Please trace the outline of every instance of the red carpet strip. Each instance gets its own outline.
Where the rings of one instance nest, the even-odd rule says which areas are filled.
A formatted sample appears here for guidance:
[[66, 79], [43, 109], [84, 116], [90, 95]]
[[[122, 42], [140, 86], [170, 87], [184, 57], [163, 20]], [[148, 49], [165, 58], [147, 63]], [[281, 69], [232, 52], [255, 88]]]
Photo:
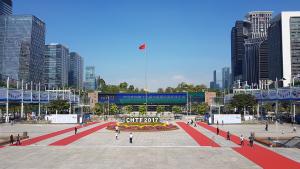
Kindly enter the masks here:
[[4, 148], [4, 146], [0, 146], [0, 150], [2, 148]]
[[69, 128], [62, 130], [47, 134], [36, 137], [22, 141], [20, 146], [26, 146], [31, 145], [36, 143], [53, 137], [69, 132], [74, 131], [74, 128], [77, 127], [77, 129], [78, 129], [92, 125], [97, 123], [99, 122], [92, 122], [85, 125], [80, 126], [82, 125], [80, 125]]
[[79, 133], [75, 135], [75, 134], [71, 136], [65, 138], [57, 141], [50, 144], [48, 145], [53, 146], [64, 146], [72, 143], [82, 138], [95, 132], [108, 126], [109, 125], [115, 123], [113, 122], [108, 122], [110, 123], [106, 123], [92, 128]]
[[201, 146], [205, 146], [220, 147], [220, 145], [219, 145], [209, 138], [197, 130], [183, 122], [177, 122], [178, 125], [187, 133]]
[[[234, 150], [242, 155], [255, 163], [265, 169], [300, 169], [300, 163], [297, 162], [293, 160], [283, 156], [264, 147], [257, 144], [256, 144], [252, 147], [249, 146], [249, 142], [248, 140], [244, 140], [244, 146], [233, 148], [233, 150]], [[206, 123], [199, 122], [198, 125], [207, 129], [215, 133], [216, 133], [216, 128], [212, 126], [207, 125]], [[231, 134], [231, 141], [237, 144], [240, 144], [240, 140], [238, 136]], [[222, 137], [226, 138], [226, 132], [221, 130], [219, 132]]]

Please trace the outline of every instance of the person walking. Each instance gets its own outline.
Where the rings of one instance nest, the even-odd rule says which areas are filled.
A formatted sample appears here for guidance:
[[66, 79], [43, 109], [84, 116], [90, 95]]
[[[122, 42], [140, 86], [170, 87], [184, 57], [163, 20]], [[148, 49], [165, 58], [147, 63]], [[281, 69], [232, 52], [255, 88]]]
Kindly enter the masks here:
[[14, 140], [12, 133], [10, 136], [10, 144], [13, 144]]
[[21, 145], [19, 133], [17, 136], [16, 145]]
[[224, 121], [222, 119], [222, 127], [224, 125]]
[[240, 140], [240, 145], [242, 145], [243, 147], [244, 143], [244, 138], [242, 134], [241, 133]]
[[77, 130], [78, 130], [76, 126], [74, 130], [75, 130], [75, 136], [77, 134]]
[[228, 130], [227, 135], [227, 140], [230, 140], [230, 132]]
[[249, 138], [250, 147], [253, 147], [254, 137], [251, 135]]
[[132, 145], [133, 141], [133, 135], [130, 131], [129, 140], [129, 141]]
[[116, 132], [115, 135], [115, 139], [118, 140], [118, 132]]
[[268, 123], [266, 121], [265, 130], [266, 131], [268, 131]]
[[219, 127], [217, 127], [217, 135], [219, 135]]

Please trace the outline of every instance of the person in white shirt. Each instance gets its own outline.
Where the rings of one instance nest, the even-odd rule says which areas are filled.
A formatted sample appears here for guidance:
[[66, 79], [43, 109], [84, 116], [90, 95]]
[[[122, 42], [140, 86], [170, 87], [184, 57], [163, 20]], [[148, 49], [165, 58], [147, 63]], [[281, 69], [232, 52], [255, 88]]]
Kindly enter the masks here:
[[240, 137], [240, 145], [242, 145], [243, 147], [244, 143], [244, 138], [242, 134]]
[[133, 141], [133, 135], [134, 134], [130, 133], [129, 138], [129, 142], [132, 143]]

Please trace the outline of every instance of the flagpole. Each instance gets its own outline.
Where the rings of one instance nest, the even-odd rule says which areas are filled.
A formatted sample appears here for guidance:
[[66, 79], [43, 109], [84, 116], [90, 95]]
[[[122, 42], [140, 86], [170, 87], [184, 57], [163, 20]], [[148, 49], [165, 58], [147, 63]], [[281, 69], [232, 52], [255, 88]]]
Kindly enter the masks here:
[[147, 51], [146, 53], [147, 48], [146, 47], [144, 52], [145, 58], [145, 95], [146, 99], [145, 97], [146, 103], [146, 114], [147, 116], [148, 106], [147, 108], [148, 104], [148, 97], [147, 94], [148, 96], [148, 91], [146, 90], [148, 90], [147, 75], [147, 59], [148, 61], [147, 56]]

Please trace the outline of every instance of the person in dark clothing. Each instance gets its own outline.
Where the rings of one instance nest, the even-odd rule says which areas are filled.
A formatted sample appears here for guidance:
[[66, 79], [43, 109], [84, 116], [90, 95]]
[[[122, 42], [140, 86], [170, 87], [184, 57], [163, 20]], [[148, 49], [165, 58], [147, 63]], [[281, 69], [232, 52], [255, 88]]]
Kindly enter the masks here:
[[219, 135], [219, 128], [217, 126], [217, 135]]
[[266, 123], [265, 128], [266, 131], [268, 131], [268, 123]]
[[77, 130], [78, 130], [76, 126], [74, 130], [75, 130], [75, 136], [77, 134]]
[[21, 145], [19, 133], [17, 136], [16, 145]]
[[255, 137], [251, 136], [249, 138], [250, 147], [253, 147], [254, 138]]
[[227, 140], [230, 140], [230, 132], [228, 130], [227, 135]]
[[14, 143], [14, 139], [12, 133], [10, 136], [10, 144], [13, 144]]
[[130, 133], [129, 137], [129, 141], [132, 145], [133, 141], [133, 135], [134, 134]]

